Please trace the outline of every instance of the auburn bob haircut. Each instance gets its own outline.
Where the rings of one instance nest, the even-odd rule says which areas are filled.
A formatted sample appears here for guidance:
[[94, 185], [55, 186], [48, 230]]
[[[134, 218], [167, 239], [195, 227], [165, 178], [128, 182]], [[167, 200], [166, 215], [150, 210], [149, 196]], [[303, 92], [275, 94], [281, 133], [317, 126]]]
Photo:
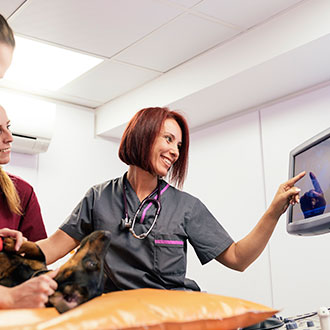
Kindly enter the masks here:
[[159, 134], [166, 119], [174, 119], [180, 127], [182, 132], [182, 146], [181, 146], [178, 160], [173, 164], [168, 174], [170, 182], [181, 188], [182, 188], [187, 173], [189, 144], [189, 129], [186, 119], [178, 112], [172, 111], [167, 108], [157, 107], [152, 107], [143, 109], [137, 112], [127, 125], [122, 137], [119, 150], [119, 158], [128, 165], [135, 165], [151, 173], [155, 173], [151, 161], [151, 153], [156, 138]]

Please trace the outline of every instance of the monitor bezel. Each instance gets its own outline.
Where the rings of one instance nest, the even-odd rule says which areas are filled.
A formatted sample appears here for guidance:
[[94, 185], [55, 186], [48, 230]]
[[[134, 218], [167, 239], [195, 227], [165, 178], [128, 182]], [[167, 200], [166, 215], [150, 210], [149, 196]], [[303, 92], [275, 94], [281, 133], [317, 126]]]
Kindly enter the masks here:
[[[287, 232], [290, 234], [304, 236], [311, 236], [323, 234], [330, 232], [330, 212], [329, 212], [316, 216], [306, 219], [293, 222], [292, 221], [293, 206], [290, 204], [287, 214]], [[330, 127], [325, 130], [301, 144], [291, 151], [289, 157], [289, 179], [294, 176], [295, 156], [309, 149], [327, 139], [330, 138]], [[297, 185], [299, 188], [299, 181]]]

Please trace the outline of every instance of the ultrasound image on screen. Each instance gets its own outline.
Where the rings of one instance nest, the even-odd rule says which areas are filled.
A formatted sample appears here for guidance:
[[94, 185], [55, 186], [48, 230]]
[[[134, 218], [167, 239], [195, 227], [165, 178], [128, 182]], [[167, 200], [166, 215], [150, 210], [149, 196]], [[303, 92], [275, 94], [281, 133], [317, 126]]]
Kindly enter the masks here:
[[303, 171], [307, 171], [305, 177], [299, 181], [297, 185], [301, 189], [300, 196], [300, 204], [295, 205], [292, 210], [292, 222], [307, 219], [325, 213], [330, 212], [330, 137], [325, 140], [302, 152], [296, 155], [294, 159], [294, 176]]

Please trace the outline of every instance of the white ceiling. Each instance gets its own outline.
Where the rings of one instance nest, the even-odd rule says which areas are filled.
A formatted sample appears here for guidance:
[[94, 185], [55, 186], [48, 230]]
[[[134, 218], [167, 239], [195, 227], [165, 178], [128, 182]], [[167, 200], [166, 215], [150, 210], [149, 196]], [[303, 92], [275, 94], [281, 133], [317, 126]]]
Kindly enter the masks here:
[[[104, 62], [65, 86], [56, 92], [32, 90], [24, 91], [50, 98], [95, 109], [97, 134], [111, 138], [118, 138], [124, 125], [133, 113], [145, 106], [157, 105], [162, 106], [167, 105], [185, 111], [192, 128], [203, 127], [224, 117], [325, 82], [330, 79], [330, 70], [324, 67], [329, 49], [330, 17], [330, 0], [131, 0], [0, 0], [0, 11], [7, 19], [16, 34], [102, 58]], [[13, 89], [19, 89], [3, 80], [1, 86]]]

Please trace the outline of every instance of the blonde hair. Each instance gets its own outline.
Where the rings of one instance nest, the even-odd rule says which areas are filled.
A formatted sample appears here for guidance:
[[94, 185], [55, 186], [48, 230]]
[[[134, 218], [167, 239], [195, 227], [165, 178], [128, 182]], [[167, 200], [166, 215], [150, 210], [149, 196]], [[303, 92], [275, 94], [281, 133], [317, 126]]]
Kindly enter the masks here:
[[14, 184], [8, 175], [3, 169], [0, 165], [0, 188], [3, 192], [5, 196], [8, 206], [11, 212], [16, 214], [19, 215], [23, 215], [21, 208], [21, 203], [20, 198]]
[[[19, 215], [23, 215], [21, 208], [21, 203], [20, 198], [16, 189], [12, 181], [6, 172], [5, 172], [0, 165], [0, 188], [4, 194], [9, 208], [12, 213]], [[10, 46], [14, 48], [15, 46], [15, 40], [13, 31], [9, 25], [4, 17], [0, 13], [0, 42]]]
[[0, 14], [0, 43], [3, 43], [12, 47], [13, 49], [15, 46], [15, 40], [13, 31], [9, 25], [4, 17]]

